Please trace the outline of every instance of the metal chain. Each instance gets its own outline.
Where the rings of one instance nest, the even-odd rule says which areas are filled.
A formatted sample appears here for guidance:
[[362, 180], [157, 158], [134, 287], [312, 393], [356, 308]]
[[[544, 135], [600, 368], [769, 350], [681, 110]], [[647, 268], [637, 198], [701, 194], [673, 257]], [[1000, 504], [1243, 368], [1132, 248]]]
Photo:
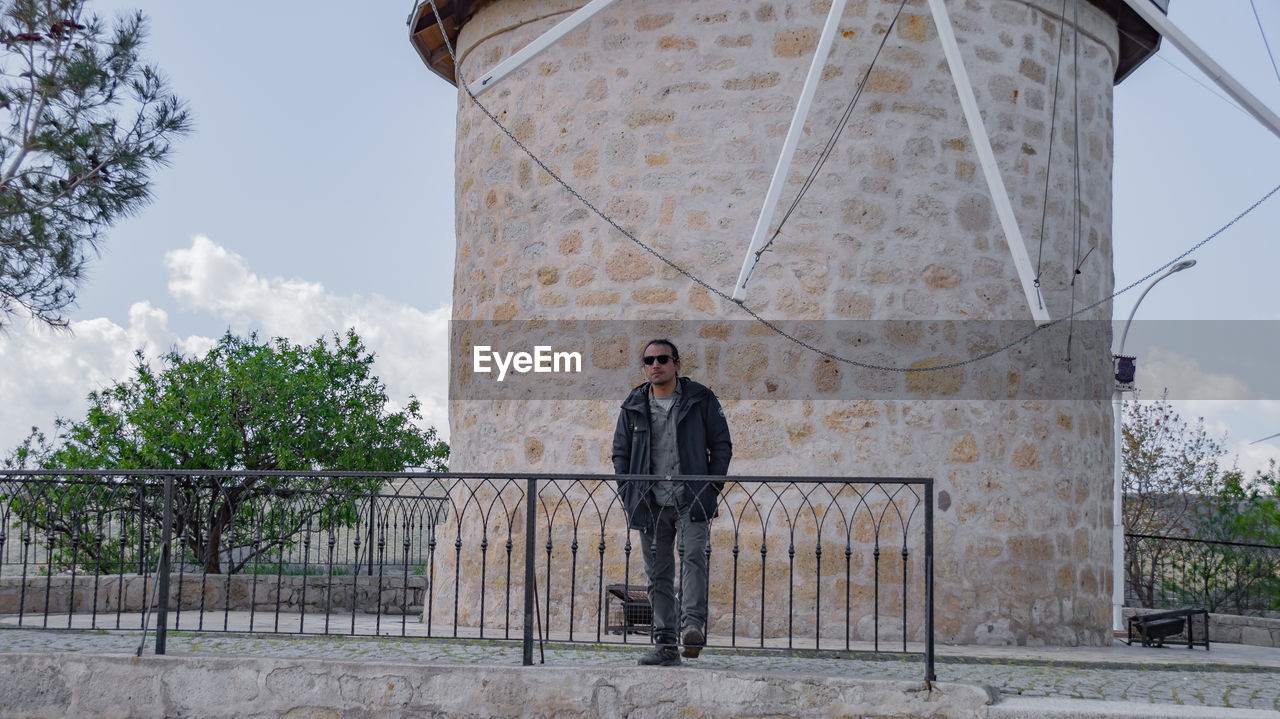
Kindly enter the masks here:
[[1278, 185], [1230, 221], [1189, 249], [1135, 282], [1105, 298], [1074, 311], [1068, 315], [1036, 327], [1016, 339], [997, 348], [967, 359], [935, 366], [906, 368], [863, 362], [843, 357], [809, 343], [787, 332], [773, 322], [747, 307], [643, 242], [581, 194], [520, 140], [473, 94], [462, 75], [462, 71], [441, 20], [435, 0], [428, 0], [431, 6], [450, 56], [453, 61], [458, 84], [487, 118], [544, 172], [581, 204], [627, 239], [664, 264], [746, 314], [779, 336], [800, 347], [833, 361], [867, 370], [901, 373], [926, 372], [950, 370], [983, 361], [1009, 350], [1043, 331], [1088, 312], [1131, 290], [1194, 252], [1220, 235], [1280, 191]]

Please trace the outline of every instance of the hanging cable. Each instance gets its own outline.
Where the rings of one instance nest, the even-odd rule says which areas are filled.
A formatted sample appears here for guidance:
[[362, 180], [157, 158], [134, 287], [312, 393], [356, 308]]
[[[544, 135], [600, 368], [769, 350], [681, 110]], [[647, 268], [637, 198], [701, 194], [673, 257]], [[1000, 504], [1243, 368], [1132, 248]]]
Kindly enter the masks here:
[[1250, 0], [1251, 7], [1259, 30], [1261, 35], [1274, 71], [1279, 82], [1280, 80], [1280, 68], [1278, 68], [1275, 57], [1271, 49], [1266, 33], [1264, 29], [1254, 0]]
[[1243, 108], [1228, 97], [1186, 70], [1157, 52], [1155, 47], [1147, 43], [1144, 39], [1120, 27], [1120, 32], [1144, 50], [1150, 54], [1149, 56], [1164, 63], [1189, 79], [1231, 107], [1252, 119], [1251, 115]]
[[1079, 0], [1073, 0], [1073, 125], [1074, 186], [1073, 190], [1074, 206], [1072, 272], [1070, 278], [1071, 295], [1066, 353], [1067, 370], [1071, 371], [1071, 351], [1074, 333], [1074, 322], [1077, 293], [1077, 280], [1080, 275], [1080, 267], [1083, 261], [1080, 256], [1082, 238], [1081, 217], [1080, 138], [1079, 81], [1080, 77], [1079, 58], [1080, 29], [1078, 16]]
[[850, 118], [860, 98], [878, 59], [886, 44], [887, 40], [904, 8], [907, 0], [902, 0], [881, 41], [866, 71], [860, 80], [855, 92], [836, 125], [834, 130], [791, 204], [783, 214], [770, 238], [754, 255], [757, 262], [779, 236], [785, 223], [797, 208], [806, 192], [815, 181], [820, 170], [833, 152], [838, 139]]
[[1060, 67], [1062, 56], [1062, 46], [1065, 39], [1065, 12], [1066, 0], [1062, 0], [1062, 4], [1059, 15], [1059, 29], [1057, 53], [1054, 76], [1053, 95], [1049, 128], [1050, 133], [1047, 156], [1045, 184], [1042, 203], [1042, 214], [1039, 232], [1039, 245], [1034, 283], [1037, 290], [1037, 298], [1042, 309], [1044, 305], [1040, 287], [1047, 212], [1047, 207], [1052, 169], [1053, 148], [1056, 131], [1056, 115], [1060, 77]]
[[[1280, 183], [1239, 214], [1192, 247], [1133, 283], [1107, 297], [1074, 311], [1068, 316], [1035, 327], [1016, 339], [997, 348], [967, 359], [928, 367], [898, 367], [862, 362], [840, 356], [811, 344], [787, 332], [774, 322], [732, 299], [731, 295], [720, 290], [642, 241], [620, 225], [618, 221], [595, 206], [521, 141], [469, 90], [450, 41], [445, 33], [444, 43], [454, 63], [458, 85], [493, 125], [555, 182], [586, 208], [636, 246], [687, 279], [723, 300], [728, 306], [744, 313], [780, 337], [802, 348], [836, 362], [863, 369], [896, 373], [920, 373], [955, 369], [989, 359], [1025, 342], [1041, 332], [1086, 313], [1128, 292], [1182, 260], [1222, 234], [1280, 191]], [[428, 0], [438, 23], [440, 18], [435, 0]]]

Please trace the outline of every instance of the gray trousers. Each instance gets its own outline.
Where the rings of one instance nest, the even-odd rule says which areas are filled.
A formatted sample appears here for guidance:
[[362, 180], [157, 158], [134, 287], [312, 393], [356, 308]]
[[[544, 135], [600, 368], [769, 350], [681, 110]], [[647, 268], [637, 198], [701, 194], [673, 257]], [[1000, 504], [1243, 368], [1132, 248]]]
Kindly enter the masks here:
[[[687, 504], [679, 506], [654, 506], [655, 524], [653, 533], [641, 531], [641, 549], [648, 581], [648, 593], [653, 611], [654, 642], [658, 644], [675, 645], [681, 628], [697, 628], [705, 633], [708, 597], [708, 567], [707, 556], [710, 522], [694, 522], [689, 519], [689, 508]], [[677, 541], [681, 563], [681, 588], [678, 605], [675, 580]]]

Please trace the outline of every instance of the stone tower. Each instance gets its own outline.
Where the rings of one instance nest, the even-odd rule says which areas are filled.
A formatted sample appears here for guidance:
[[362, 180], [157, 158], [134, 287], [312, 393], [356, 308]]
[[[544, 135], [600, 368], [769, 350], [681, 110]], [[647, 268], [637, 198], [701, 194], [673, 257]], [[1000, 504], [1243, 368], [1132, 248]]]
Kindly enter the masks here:
[[[936, 478], [936, 629], [942, 642], [1099, 645], [1109, 640], [1111, 528], [1110, 302], [983, 362], [941, 373], [878, 372], [834, 362], [764, 330], [741, 311], [621, 235], [558, 185], [460, 93], [457, 126], [457, 247], [454, 283], [450, 419], [453, 471], [611, 472], [608, 446], [621, 397], [643, 379], [635, 365], [644, 339], [674, 332], [688, 373], [721, 395], [734, 436], [733, 474], [926, 476]], [[984, 181], [930, 14], [921, 0], [912, 0], [889, 32], [899, 3], [882, 0], [849, 1], [782, 199], [793, 199], [885, 35], [890, 33], [839, 143], [749, 284], [746, 306], [835, 354], [886, 367], [933, 366], [982, 354], [1020, 337], [1032, 317]], [[482, 97], [485, 105], [518, 139], [636, 239], [717, 289], [732, 288], [830, 3], [810, 0], [621, 0]], [[948, 4], [953, 26], [1050, 315], [1056, 319], [1112, 293], [1111, 189], [1113, 85], [1145, 57], [1133, 37], [1155, 45], [1150, 29], [1108, 0], [968, 0]], [[508, 320], [568, 327], [564, 339], [603, 380], [543, 397], [498, 387], [472, 370], [477, 327]], [[464, 79], [472, 80], [559, 22], [583, 0], [442, 2]], [[413, 17], [413, 41], [432, 68], [452, 81], [454, 72], [429, 5]]]

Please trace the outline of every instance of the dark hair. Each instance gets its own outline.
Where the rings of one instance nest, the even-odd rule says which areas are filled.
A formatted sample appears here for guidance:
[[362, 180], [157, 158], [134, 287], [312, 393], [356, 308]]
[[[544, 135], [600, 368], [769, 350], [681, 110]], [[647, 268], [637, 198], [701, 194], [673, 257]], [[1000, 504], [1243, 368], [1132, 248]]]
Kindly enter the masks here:
[[649, 347], [656, 344], [662, 344], [667, 346], [671, 349], [670, 353], [673, 361], [679, 361], [679, 352], [675, 344], [671, 340], [663, 338], [657, 338], [649, 341], [642, 350], [642, 356]]

